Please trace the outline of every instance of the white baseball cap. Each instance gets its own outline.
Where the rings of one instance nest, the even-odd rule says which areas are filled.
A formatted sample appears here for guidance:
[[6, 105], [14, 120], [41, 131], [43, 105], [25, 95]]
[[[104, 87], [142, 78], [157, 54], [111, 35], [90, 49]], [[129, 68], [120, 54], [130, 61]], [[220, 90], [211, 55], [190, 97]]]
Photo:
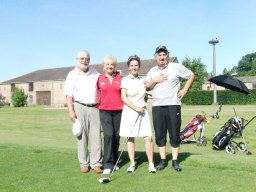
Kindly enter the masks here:
[[75, 121], [72, 126], [72, 131], [74, 136], [78, 136], [77, 137], [81, 135], [82, 131], [82, 128], [80, 123], [77, 118], [76, 120], [75, 118]]

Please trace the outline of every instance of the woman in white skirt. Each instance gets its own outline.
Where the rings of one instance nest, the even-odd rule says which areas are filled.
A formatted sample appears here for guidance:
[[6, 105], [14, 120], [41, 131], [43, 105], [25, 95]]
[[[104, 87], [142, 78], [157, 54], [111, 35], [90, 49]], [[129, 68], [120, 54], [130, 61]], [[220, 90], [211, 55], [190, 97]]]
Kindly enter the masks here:
[[120, 132], [120, 136], [129, 138], [127, 143], [129, 158], [131, 162], [130, 166], [127, 170], [127, 172], [131, 173], [135, 171], [136, 167], [136, 163], [134, 158], [135, 156], [135, 137], [143, 137], [145, 142], [145, 147], [148, 160], [149, 163], [148, 170], [151, 174], [156, 172], [153, 161], [153, 145], [152, 136], [151, 125], [147, 109], [146, 108], [145, 95], [146, 97], [146, 90], [144, 86], [144, 78], [139, 76], [138, 72], [139, 72], [141, 62], [139, 57], [136, 55], [129, 57], [127, 63], [129, 70], [129, 75], [123, 78], [121, 82], [121, 94], [124, 105], [121, 119]]

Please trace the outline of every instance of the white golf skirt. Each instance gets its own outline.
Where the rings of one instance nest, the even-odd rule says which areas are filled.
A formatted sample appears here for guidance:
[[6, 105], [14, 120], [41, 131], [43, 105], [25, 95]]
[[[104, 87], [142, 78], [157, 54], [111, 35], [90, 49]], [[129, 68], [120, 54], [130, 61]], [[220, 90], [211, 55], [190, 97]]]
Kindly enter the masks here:
[[143, 114], [138, 117], [139, 113], [135, 111], [128, 107], [124, 107], [122, 114], [121, 120], [120, 131], [120, 136], [125, 137], [141, 137], [152, 136], [151, 124], [148, 113], [147, 109]]

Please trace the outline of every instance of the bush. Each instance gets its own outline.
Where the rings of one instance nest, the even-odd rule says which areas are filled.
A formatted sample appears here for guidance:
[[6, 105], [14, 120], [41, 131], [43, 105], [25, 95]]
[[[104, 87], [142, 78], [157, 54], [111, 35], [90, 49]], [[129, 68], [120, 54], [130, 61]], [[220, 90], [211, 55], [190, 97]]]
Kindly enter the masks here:
[[182, 100], [183, 105], [184, 104], [191, 105], [211, 105], [213, 101], [213, 97], [212, 95], [213, 93], [209, 91], [189, 91], [186, 95]]
[[27, 105], [27, 97], [29, 97], [25, 94], [23, 89], [17, 88], [15, 87], [12, 91], [12, 95], [11, 97], [12, 101], [12, 105], [15, 107], [23, 107]]
[[[255, 90], [250, 90], [250, 94], [248, 95], [247, 95], [229, 90], [223, 90], [217, 91], [217, 101], [220, 103], [228, 105], [233, 105], [252, 104], [256, 104], [256, 90], [254, 89]], [[186, 96], [182, 99], [182, 103], [184, 104], [191, 105], [211, 105], [213, 102], [213, 91], [189, 91]]]

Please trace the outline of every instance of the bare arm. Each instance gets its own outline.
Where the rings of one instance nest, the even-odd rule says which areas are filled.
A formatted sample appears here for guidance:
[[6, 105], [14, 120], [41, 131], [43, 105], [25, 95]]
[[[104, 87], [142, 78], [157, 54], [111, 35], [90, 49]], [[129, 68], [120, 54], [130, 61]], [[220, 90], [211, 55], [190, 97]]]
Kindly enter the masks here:
[[121, 90], [121, 94], [122, 100], [127, 106], [139, 113], [143, 113], [144, 112], [144, 108], [140, 106], [136, 106], [135, 104], [131, 102], [127, 96], [127, 89], [122, 88]]
[[164, 81], [169, 77], [166, 75], [161, 74], [159, 75], [158, 75], [153, 79], [147, 83], [145, 85], [146, 90], [149, 91], [153, 89], [157, 83], [159, 83]]
[[66, 96], [66, 100], [69, 114], [70, 119], [74, 122], [75, 122], [76, 116], [74, 109], [73, 101], [73, 97], [70, 96]]
[[178, 92], [178, 96], [180, 99], [181, 100], [186, 94], [193, 82], [195, 77], [194, 73], [186, 82], [183, 88]]

